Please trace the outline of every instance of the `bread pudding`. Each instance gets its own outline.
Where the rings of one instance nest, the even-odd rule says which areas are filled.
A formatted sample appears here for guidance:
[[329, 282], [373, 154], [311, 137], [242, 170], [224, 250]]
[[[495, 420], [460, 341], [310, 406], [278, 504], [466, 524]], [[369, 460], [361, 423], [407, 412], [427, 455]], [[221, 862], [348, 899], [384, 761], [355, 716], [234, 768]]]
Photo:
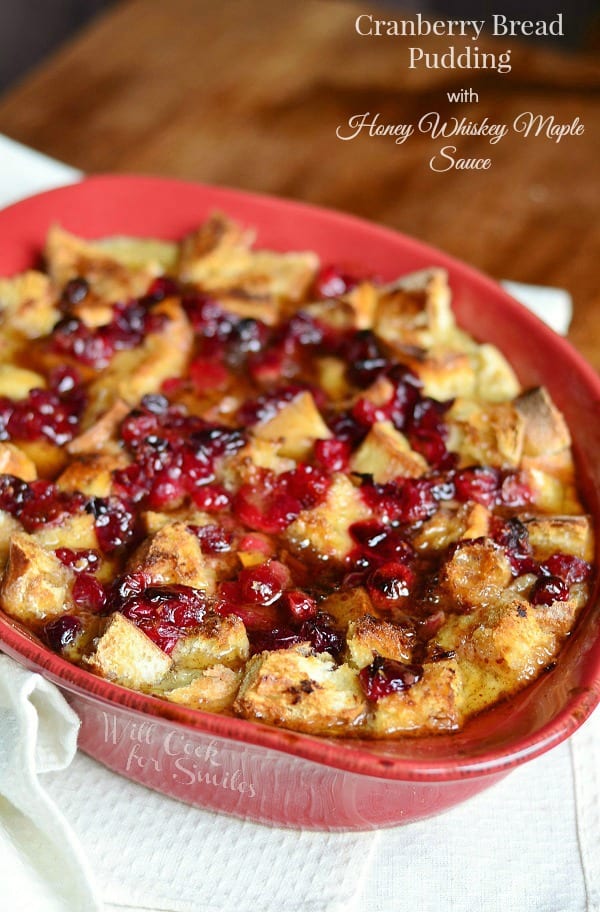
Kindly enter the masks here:
[[233, 715], [306, 733], [380, 738], [458, 730], [469, 718], [512, 695], [553, 667], [591, 591], [593, 530], [578, 493], [569, 430], [545, 388], [523, 390], [511, 366], [495, 346], [477, 342], [455, 324], [446, 273], [434, 267], [390, 281], [323, 263], [313, 251], [283, 253], [254, 248], [252, 231], [217, 213], [179, 242], [120, 237], [86, 241], [54, 225], [45, 247], [46, 270], [0, 279], [0, 593], [1, 607], [63, 657], [114, 683], [196, 709]]

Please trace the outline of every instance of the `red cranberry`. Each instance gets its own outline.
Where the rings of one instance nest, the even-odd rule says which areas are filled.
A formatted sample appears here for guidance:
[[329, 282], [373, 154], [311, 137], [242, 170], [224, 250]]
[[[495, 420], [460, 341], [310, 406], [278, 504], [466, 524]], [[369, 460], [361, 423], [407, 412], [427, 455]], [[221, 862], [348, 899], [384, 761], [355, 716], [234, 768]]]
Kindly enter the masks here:
[[301, 641], [308, 641], [316, 652], [328, 652], [335, 658], [339, 658], [343, 651], [345, 646], [343, 634], [334, 627], [332, 617], [322, 612], [318, 612], [314, 617], [304, 620], [298, 629], [298, 633]]
[[457, 499], [461, 501], [474, 501], [490, 508], [496, 504], [499, 493], [501, 479], [499, 470], [492, 467], [475, 466], [457, 471], [454, 477], [454, 482]]
[[157, 303], [168, 297], [179, 296], [179, 287], [176, 281], [172, 278], [165, 276], [160, 276], [152, 281], [146, 293], [147, 297], [154, 299]]
[[[151, 586], [126, 598], [117, 606], [121, 613], [144, 631], [163, 651], [170, 653], [178, 640], [190, 630], [201, 624], [205, 616], [207, 607], [206, 597], [203, 591], [184, 586], [173, 585], [163, 587]], [[115, 604], [113, 595], [110, 604]]]
[[350, 534], [355, 542], [359, 545], [362, 552], [369, 559], [376, 559], [383, 562], [388, 561], [394, 561], [406, 562], [414, 558], [414, 551], [412, 547], [402, 536], [401, 530], [397, 528], [383, 525], [376, 520], [368, 520], [352, 524], [349, 529]]
[[500, 487], [499, 498], [502, 505], [514, 509], [521, 508], [532, 502], [533, 497], [532, 492], [521, 474], [522, 473], [509, 471], [505, 473]]
[[591, 574], [591, 565], [584, 560], [573, 555], [557, 552], [544, 561], [540, 568], [542, 574], [549, 576], [554, 576], [563, 580], [569, 586], [573, 584], [582, 582], [589, 578]]
[[75, 642], [75, 641], [82, 631], [82, 625], [78, 618], [71, 615], [63, 615], [55, 620], [51, 621], [44, 625], [43, 630], [43, 638], [51, 649], [56, 652], [60, 652]]
[[32, 496], [28, 498], [18, 513], [18, 517], [27, 532], [34, 532], [46, 525], [57, 525], [68, 516], [78, 512], [85, 504], [84, 496], [79, 493], [63, 492], [50, 482], [42, 480], [31, 482], [30, 489]]
[[76, 277], [69, 280], [64, 287], [61, 298], [61, 305], [66, 308], [76, 305], [82, 302], [89, 293], [89, 285], [86, 279], [82, 277]]
[[87, 572], [80, 572], [74, 581], [72, 593], [73, 600], [79, 608], [88, 609], [94, 611], [100, 611], [104, 606], [106, 602], [106, 594], [103, 585], [91, 574]]
[[334, 438], [329, 439], [317, 440], [314, 447], [315, 461], [330, 473], [347, 471], [351, 452], [351, 447], [348, 441]]
[[231, 496], [221, 485], [205, 485], [205, 486], [192, 489], [191, 496], [194, 504], [200, 509], [210, 513], [215, 513], [225, 509], [231, 504]]
[[315, 617], [318, 611], [315, 599], [301, 590], [292, 590], [285, 593], [283, 602], [293, 620], [302, 622], [307, 619], [311, 619]]
[[274, 626], [269, 629], [256, 629], [252, 631], [250, 636], [251, 650], [252, 654], [256, 654], [264, 651], [272, 651], [290, 648], [302, 642], [302, 638], [297, 631], [288, 626]]
[[324, 298], [341, 297], [354, 288], [360, 281], [357, 277], [338, 265], [330, 264], [321, 269], [315, 283], [315, 293], [318, 298]]
[[388, 605], [408, 597], [415, 580], [415, 572], [404, 564], [397, 562], [389, 562], [376, 569], [367, 579], [367, 588], [374, 602], [381, 606]]
[[238, 519], [247, 526], [258, 531], [274, 534], [283, 531], [298, 515], [302, 509], [300, 501], [284, 492], [280, 492], [271, 479], [265, 475], [256, 487], [250, 484], [242, 485], [235, 496], [233, 503], [233, 510]]
[[390, 484], [378, 485], [368, 483], [362, 486], [361, 492], [366, 504], [385, 521], [411, 524], [423, 521], [433, 515], [437, 508], [436, 494], [437, 490], [435, 485], [430, 480], [423, 478], [406, 478]]
[[363, 330], [358, 332], [354, 332], [346, 344], [342, 346], [341, 354], [347, 364], [346, 375], [349, 382], [353, 385], [363, 389], [372, 384], [383, 371], [390, 366], [382, 351], [378, 339], [371, 330]]
[[241, 538], [239, 542], [239, 550], [242, 552], [255, 552], [271, 558], [274, 554], [274, 544], [268, 536], [258, 533], [249, 533]]
[[212, 523], [203, 526], [191, 525], [187, 527], [198, 537], [203, 553], [216, 554], [229, 552], [232, 546], [233, 534], [221, 526]]
[[114, 496], [107, 498], [93, 498], [86, 507], [87, 511], [92, 513], [95, 518], [95, 530], [101, 550], [108, 554], [112, 553], [133, 540], [136, 529], [135, 516], [126, 504], [120, 499]]
[[423, 667], [417, 664], [406, 664], [376, 655], [371, 665], [364, 668], [359, 672], [359, 680], [364, 691], [369, 700], [376, 701], [391, 694], [407, 690], [419, 681], [423, 674]]
[[299, 501], [303, 509], [312, 509], [324, 500], [330, 487], [331, 478], [318, 468], [300, 463], [295, 469], [279, 476], [278, 484], [281, 490], [285, 490], [291, 497]]
[[569, 588], [568, 584], [557, 576], [541, 576], [535, 582], [530, 595], [530, 600], [533, 605], [550, 605], [555, 601], [566, 601], [569, 596]]
[[57, 548], [55, 552], [59, 560], [66, 566], [70, 568], [77, 573], [95, 572], [101, 566], [102, 560], [101, 556], [98, 551], [90, 549], [76, 550], [65, 548]]
[[229, 370], [220, 362], [207, 358], [197, 357], [191, 364], [189, 369], [190, 377], [197, 393], [202, 393], [217, 389], [221, 389], [226, 386], [230, 378]]
[[244, 601], [266, 606], [270, 605], [277, 601], [291, 582], [291, 576], [287, 567], [278, 561], [272, 560], [254, 567], [243, 570], [239, 578], [241, 596]]
[[4, 510], [14, 516], [18, 516], [26, 502], [34, 496], [29, 484], [21, 479], [9, 474], [0, 475], [0, 510]]

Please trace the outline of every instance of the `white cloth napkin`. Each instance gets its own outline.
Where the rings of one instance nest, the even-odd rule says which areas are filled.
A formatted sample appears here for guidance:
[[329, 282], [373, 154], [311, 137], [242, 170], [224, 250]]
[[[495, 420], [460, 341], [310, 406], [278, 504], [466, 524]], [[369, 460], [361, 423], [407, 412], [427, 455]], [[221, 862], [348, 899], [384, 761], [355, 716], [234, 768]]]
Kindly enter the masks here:
[[[75, 750], [78, 721], [56, 688], [5, 657], [0, 657], [0, 885], [12, 912], [225, 912], [353, 912], [446, 912], [600, 912], [600, 714], [596, 714], [569, 742], [516, 770], [491, 789], [438, 818], [372, 834], [322, 834], [270, 828], [198, 810], [149, 791], [114, 774]], [[77, 179], [80, 173], [0, 136], [0, 206], [23, 195]], [[560, 291], [511, 284], [510, 292], [548, 320], [557, 331], [566, 332], [570, 318], [570, 298]]]

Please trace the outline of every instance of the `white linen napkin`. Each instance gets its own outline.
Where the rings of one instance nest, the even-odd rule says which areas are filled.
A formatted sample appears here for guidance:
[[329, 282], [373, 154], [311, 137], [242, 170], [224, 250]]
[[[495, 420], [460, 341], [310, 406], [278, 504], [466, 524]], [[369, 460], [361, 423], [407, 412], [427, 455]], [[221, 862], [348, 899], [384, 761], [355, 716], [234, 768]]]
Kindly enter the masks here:
[[[242, 912], [258, 909], [264, 912], [400, 912], [600, 912], [600, 714], [596, 714], [569, 742], [516, 770], [493, 788], [437, 818], [372, 834], [323, 834], [270, 828], [188, 807], [121, 778], [75, 750], [78, 721], [57, 688], [0, 655], [0, 882], [14, 912]], [[27, 194], [78, 179], [80, 173], [0, 136], [0, 206]], [[568, 330], [571, 299], [561, 291], [512, 284], [509, 290], [561, 332]]]

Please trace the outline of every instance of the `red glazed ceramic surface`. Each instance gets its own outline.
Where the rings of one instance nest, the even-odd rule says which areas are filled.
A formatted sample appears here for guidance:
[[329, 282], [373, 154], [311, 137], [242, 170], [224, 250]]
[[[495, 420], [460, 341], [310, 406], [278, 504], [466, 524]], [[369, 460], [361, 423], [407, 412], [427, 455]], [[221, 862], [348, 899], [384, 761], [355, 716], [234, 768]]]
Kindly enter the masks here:
[[[8, 654], [61, 686], [81, 718], [80, 747], [112, 769], [150, 787], [193, 804], [279, 825], [334, 829], [365, 828], [402, 823], [439, 812], [486, 788], [516, 765], [558, 744], [581, 724], [600, 699], [600, 607], [596, 592], [555, 668], [515, 698], [474, 719], [458, 734], [382, 742], [344, 741], [310, 737], [233, 718], [194, 711], [130, 691], [96, 677], [51, 653], [15, 622], [0, 615], [0, 645]], [[595, 420], [600, 402], [600, 379], [564, 342], [480, 273], [421, 243], [351, 217], [298, 204], [234, 191], [164, 179], [101, 176], [29, 199], [0, 212], [0, 274], [8, 275], [34, 264], [49, 225], [57, 221], [70, 231], [91, 237], [118, 233], [169, 238], [179, 237], [216, 209], [258, 229], [257, 245], [279, 250], [314, 249], [324, 262], [350, 263], [389, 280], [400, 274], [435, 264], [448, 270], [457, 320], [479, 340], [498, 344], [516, 368], [524, 385], [545, 384], [571, 427], [585, 499], [595, 519], [597, 542], [600, 511], [600, 426]]]

